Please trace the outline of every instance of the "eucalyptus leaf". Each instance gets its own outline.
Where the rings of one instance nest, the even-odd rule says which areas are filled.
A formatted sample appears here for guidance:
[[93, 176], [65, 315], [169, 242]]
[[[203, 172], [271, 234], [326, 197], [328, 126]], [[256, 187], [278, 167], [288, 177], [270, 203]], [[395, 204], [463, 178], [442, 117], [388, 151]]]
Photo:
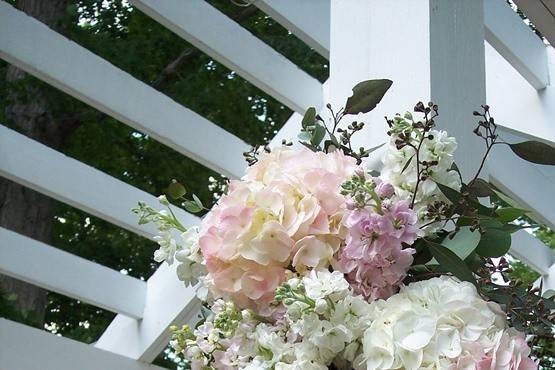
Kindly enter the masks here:
[[471, 182], [468, 186], [468, 191], [472, 194], [477, 197], [487, 197], [491, 196], [495, 194], [490, 185], [488, 182], [480, 178], [477, 178], [477, 179]]
[[317, 146], [321, 143], [325, 136], [326, 132], [325, 128], [321, 125], [317, 124], [315, 127], [311, 137], [310, 142], [312, 145]]
[[201, 201], [194, 193], [192, 196], [194, 201], [198, 206], [202, 210], [204, 207], [203, 203]]
[[527, 141], [519, 143], [513, 144], [508, 144], [514, 153], [518, 156], [530, 162], [538, 164], [547, 165], [555, 165], [555, 148], [547, 144], [537, 141]]
[[345, 114], [351, 114], [366, 113], [374, 109], [381, 100], [387, 91], [392, 86], [392, 81], [387, 79], [379, 79], [375, 80], [368, 80], [360, 82], [352, 89], [353, 95], [347, 99], [345, 107]]
[[511, 207], [507, 207], [505, 208], [501, 208], [496, 210], [496, 214], [499, 215], [498, 220], [503, 223], [507, 223], [512, 221], [526, 214], [528, 212], [527, 211], [519, 208]]
[[462, 227], [455, 235], [452, 239], [448, 238], [444, 239], [441, 244], [456, 254], [460, 258], [463, 260], [467, 258], [476, 248], [480, 241], [480, 234], [478, 230], [471, 231], [470, 227]]
[[316, 109], [313, 107], [309, 107], [305, 113], [301, 122], [302, 127], [305, 128], [310, 125], [311, 125], [315, 122], [316, 114]]
[[311, 134], [309, 132], [305, 131], [301, 131], [297, 136], [298, 139], [302, 141], [310, 141], [311, 137]]
[[169, 196], [174, 199], [178, 199], [182, 197], [187, 193], [186, 189], [183, 185], [178, 182], [174, 181], [172, 181], [168, 186], [166, 191]]
[[434, 257], [438, 262], [441, 267], [450, 272], [454, 275], [461, 280], [471, 282], [476, 284], [472, 271], [468, 267], [463, 260], [459, 258], [456, 254], [449, 249], [444, 246], [443, 245], [431, 242], [427, 242], [428, 246], [431, 252]]
[[182, 204], [186, 211], [190, 212], [191, 213], [197, 213], [201, 211], [202, 209], [196, 202], [191, 200], [188, 200], [182, 203]]
[[511, 236], [510, 232], [501, 228], [488, 228], [482, 233], [480, 242], [477, 247], [476, 251], [480, 256], [487, 257], [500, 257], [504, 255], [509, 251], [511, 244]]
[[436, 183], [439, 188], [449, 201], [454, 204], [458, 204], [459, 201], [461, 197], [462, 196], [460, 192], [447, 186], [440, 183]]

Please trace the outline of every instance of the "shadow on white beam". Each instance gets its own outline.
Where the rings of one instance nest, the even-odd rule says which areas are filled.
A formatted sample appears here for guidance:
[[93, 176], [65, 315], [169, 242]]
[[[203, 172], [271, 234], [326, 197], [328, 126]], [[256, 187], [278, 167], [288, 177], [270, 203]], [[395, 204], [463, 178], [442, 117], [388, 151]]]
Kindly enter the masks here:
[[[138, 201], [144, 201], [154, 206], [158, 204], [157, 198], [143, 191], [133, 187], [98, 170], [82, 163], [18, 133], [0, 124], [0, 175], [58, 200], [85, 211], [128, 230], [149, 238], [157, 234], [157, 229], [151, 224], [139, 226], [137, 216], [131, 212], [132, 208], [137, 206]], [[199, 222], [199, 218], [176, 207], [172, 208], [183, 223], [193, 225]]]
[[146, 283], [138, 279], [124, 275], [107, 267], [100, 265], [6, 229], [0, 227], [0, 273], [99, 307], [136, 318], [142, 317], [146, 292]]
[[291, 32], [325, 58], [329, 58], [330, 38], [330, 0], [304, 0], [300, 1], [282, 0], [256, 0], [253, 4], [267, 14]]
[[485, 37], [489, 44], [495, 48], [535, 89], [540, 90], [545, 88], [549, 83], [549, 78], [546, 46], [541, 40], [508, 5], [505, 0], [484, 0], [484, 11]]
[[122, 370], [166, 370], [161, 367], [140, 362], [98, 349], [90, 345], [54, 335], [41, 330], [0, 318], [0, 369], [5, 370], [105, 370], [113, 369]]
[[102, 335], [95, 345], [98, 348], [106, 350], [134, 359], [150, 362], [167, 346], [170, 336], [169, 325], [180, 325], [193, 321], [195, 315], [199, 312], [200, 304], [193, 288], [186, 288], [183, 283], [177, 279], [175, 269], [176, 265], [168, 266], [164, 262], [147, 282], [147, 291], [142, 321], [122, 315], [117, 316]]
[[[0, 1], [0, 57], [99, 110], [142, 132], [146, 133], [156, 140], [216, 171], [231, 177], [240, 177], [244, 168], [243, 152], [248, 149], [248, 145], [236, 137], [201, 116], [177, 103], [168, 97], [116, 67], [91, 52], [50, 29], [45, 25], [11, 6], [4, 1]], [[220, 150], [214, 151], [214, 146]]]
[[239, 74], [242, 77], [295, 111], [302, 113], [310, 106], [322, 107], [321, 96], [322, 84], [302, 70], [282, 55], [257, 38], [237, 23], [204, 1], [160, 0], [132, 0], [133, 5], [205, 53]]

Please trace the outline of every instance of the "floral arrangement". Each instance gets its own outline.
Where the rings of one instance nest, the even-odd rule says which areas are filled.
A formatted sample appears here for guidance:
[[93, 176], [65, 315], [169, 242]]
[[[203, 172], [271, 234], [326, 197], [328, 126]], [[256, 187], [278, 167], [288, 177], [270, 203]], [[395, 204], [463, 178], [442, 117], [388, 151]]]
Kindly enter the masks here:
[[383, 168], [366, 168], [364, 161], [373, 151], [352, 148], [351, 139], [365, 126], [358, 122], [342, 125], [344, 117], [372, 110], [391, 86], [390, 80], [369, 80], [356, 85], [344, 108], [335, 113], [328, 104], [331, 117], [327, 123], [311, 107], [303, 118], [299, 149], [286, 142], [280, 148], [256, 148], [245, 154], [250, 165], [242, 179], [229, 181], [227, 191], [210, 211], [195, 197], [187, 200], [185, 186], [173, 181], [167, 194], [191, 212], [209, 211], [199, 227], [185, 228], [174, 215], [166, 195], [159, 198], [169, 211], [158, 211], [141, 202], [136, 210], [142, 223], [155, 222], [161, 231], [155, 261], [177, 262], [177, 276], [187, 285], [195, 286], [204, 305], [203, 317], [195, 327], [173, 327], [172, 348], [186, 359], [191, 369], [316, 369], [487, 369], [526, 370], [538, 368], [524, 334], [518, 330], [526, 329], [533, 339], [552, 335], [554, 301], [541, 296], [537, 288], [526, 288], [510, 283], [494, 284], [492, 274], [503, 275], [508, 266], [502, 256], [510, 250], [511, 233], [527, 226], [512, 222], [527, 212], [514, 206], [500, 207], [494, 201], [508, 198], [479, 176], [488, 153], [495, 145], [508, 145], [521, 158], [540, 164], [555, 164], [555, 149], [535, 141], [513, 144], [502, 141], [487, 106], [473, 114], [479, 119], [474, 133], [485, 142], [486, 153], [475, 176], [466, 184], [454, 161], [456, 139], [435, 128], [438, 106], [418, 103], [413, 112], [387, 119], [390, 139], [382, 158]]

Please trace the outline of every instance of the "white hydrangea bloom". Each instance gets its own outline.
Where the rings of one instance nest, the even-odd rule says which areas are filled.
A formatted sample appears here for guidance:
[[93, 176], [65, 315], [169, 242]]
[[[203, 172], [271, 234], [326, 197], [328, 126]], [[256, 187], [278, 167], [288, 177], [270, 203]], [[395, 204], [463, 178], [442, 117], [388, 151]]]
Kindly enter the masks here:
[[[472, 284], [458, 281], [446, 276], [414, 283], [402, 288], [399, 294], [393, 296], [386, 301], [378, 301], [372, 304], [372, 325], [364, 332], [363, 345], [363, 356], [367, 370], [399, 368], [408, 369], [433, 368], [444, 369], [470, 353], [478, 347], [481, 351], [481, 356], [485, 355], [484, 351], [495, 346], [495, 334], [505, 329], [504, 317], [496, 307], [481, 298]], [[472, 362], [476, 363], [475, 355]]]

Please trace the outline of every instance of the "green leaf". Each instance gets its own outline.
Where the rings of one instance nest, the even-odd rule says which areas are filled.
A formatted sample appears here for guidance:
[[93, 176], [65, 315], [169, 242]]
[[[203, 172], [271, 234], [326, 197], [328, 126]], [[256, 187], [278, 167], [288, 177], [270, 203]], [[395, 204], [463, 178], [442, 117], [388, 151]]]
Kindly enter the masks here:
[[310, 125], [311, 125], [315, 122], [316, 114], [316, 109], [313, 107], [309, 107], [305, 113], [301, 122], [302, 127], [305, 128]]
[[194, 202], [199, 206], [201, 210], [204, 209], [204, 206], [200, 199], [194, 194], [192, 195]]
[[499, 215], [498, 220], [503, 223], [507, 223], [512, 221], [526, 214], [527, 212], [528, 211], [518, 208], [512, 207], [509, 207], [505, 208], [501, 208], [496, 210], [496, 214]]
[[431, 242], [427, 242], [429, 248], [432, 254], [439, 264], [441, 266], [448, 271], [461, 280], [471, 282], [476, 284], [474, 277], [471, 270], [467, 266], [462, 259], [461, 259], [453, 252], [451, 250], [440, 244], [435, 243]]
[[480, 234], [477, 230], [473, 231], [470, 230], [470, 227], [462, 227], [455, 235], [452, 239], [446, 238], [443, 240], [441, 244], [456, 254], [462, 260], [466, 259], [476, 248], [480, 241]]
[[311, 134], [307, 131], [301, 131], [297, 136], [298, 139], [302, 141], [306, 142], [310, 141], [311, 137]]
[[484, 233], [482, 233], [480, 242], [476, 248], [476, 252], [480, 255], [484, 257], [499, 257], [505, 255], [509, 251], [511, 244], [511, 235], [509, 231], [504, 230], [500, 228], [487, 228]]
[[187, 192], [185, 187], [177, 181], [173, 180], [169, 185], [167, 188], [167, 193], [170, 197], [174, 199], [178, 199], [184, 196]]
[[379, 79], [375, 80], [367, 80], [359, 83], [352, 89], [353, 95], [347, 99], [345, 107], [345, 114], [350, 114], [367, 113], [376, 107], [392, 84], [392, 81], [387, 79]]
[[503, 201], [508, 204], [514, 207], [518, 208], [518, 202], [508, 196], [500, 191], [496, 190], [497, 189], [492, 189], [497, 196]]
[[477, 197], [487, 197], [491, 196], [495, 194], [493, 190], [491, 188], [488, 182], [480, 178], [478, 178], [472, 182], [468, 185], [468, 191], [472, 194]]
[[440, 183], [436, 183], [439, 188], [441, 191], [451, 203], [457, 205], [461, 197], [461, 193], [456, 190], [449, 187]]
[[413, 155], [409, 158], [405, 164], [402, 169], [401, 174], [407, 169], [410, 164], [412, 160], [415, 156], [415, 154]]
[[201, 211], [203, 209], [194, 201], [188, 200], [182, 203], [182, 204], [185, 209], [186, 210], [191, 213], [197, 213]]
[[315, 127], [310, 141], [312, 145], [317, 146], [321, 143], [325, 136], [326, 132], [325, 128], [321, 125], [317, 124]]
[[508, 144], [514, 153], [518, 156], [530, 162], [538, 164], [549, 165], [555, 165], [555, 148], [549, 145], [542, 142], [536, 141], [526, 141], [520, 143], [512, 144]]
[[513, 233], [520, 230], [527, 228], [529, 226], [524, 225], [520, 225], [514, 224], [508, 223], [510, 224], [505, 224], [501, 229], [508, 232], [512, 234]]

